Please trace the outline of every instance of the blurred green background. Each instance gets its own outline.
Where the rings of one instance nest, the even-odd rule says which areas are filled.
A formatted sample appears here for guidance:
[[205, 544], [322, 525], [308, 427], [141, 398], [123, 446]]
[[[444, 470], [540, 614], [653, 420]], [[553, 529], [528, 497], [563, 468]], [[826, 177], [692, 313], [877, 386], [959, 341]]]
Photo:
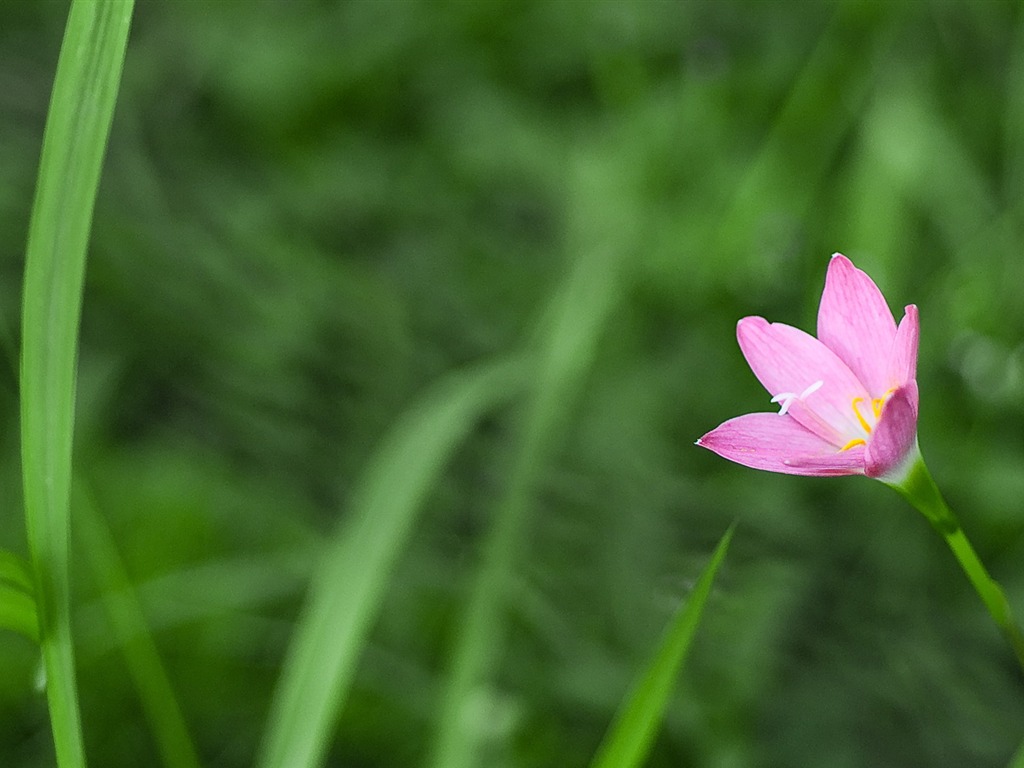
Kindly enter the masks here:
[[[799, 479], [744, 470], [693, 446], [694, 439], [732, 415], [773, 408], [735, 345], [735, 320], [752, 313], [812, 330], [829, 254], [842, 250], [877, 281], [899, 316], [908, 302], [921, 307], [921, 445], [933, 472], [1019, 614], [1024, 605], [1024, 8], [1017, 2], [635, 2], [195, 0], [138, 3], [96, 212], [82, 322], [75, 466], [112, 531], [205, 764], [250, 766], [312, 568], [384, 433], [446, 372], [544, 345], [551, 311], [576, 275], [598, 299], [579, 319], [598, 335], [594, 354], [565, 352], [579, 367], [551, 415], [514, 562], [503, 643], [479, 696], [484, 766], [585, 766], [622, 698], [726, 527], [740, 522], [649, 765], [725, 768], [784, 766], [1006, 766], [1024, 734], [1024, 689], [1011, 654], [940, 539], [893, 492], [864, 478]], [[373, 768], [424, 764], [463, 611], [524, 432], [521, 399], [481, 422], [432, 491], [388, 588], [331, 749], [329, 765]], [[66, 2], [0, 3], [0, 302], [3, 360], [0, 373], [0, 547], [23, 553], [16, 396], [21, 270], [42, 131], [67, 8]], [[74, 540], [75, 623], [86, 746], [94, 766], [157, 765], [157, 749], [100, 598], [102, 590], [77, 531]], [[37, 651], [20, 636], [0, 635], [0, 766], [49, 766], [54, 758], [45, 701], [35, 688]]]

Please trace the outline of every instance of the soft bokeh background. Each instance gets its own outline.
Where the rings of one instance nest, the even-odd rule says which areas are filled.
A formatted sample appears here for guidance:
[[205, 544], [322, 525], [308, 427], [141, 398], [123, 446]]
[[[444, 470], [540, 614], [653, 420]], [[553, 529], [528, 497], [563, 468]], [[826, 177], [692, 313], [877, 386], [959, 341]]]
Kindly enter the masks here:
[[[693, 446], [695, 438], [731, 415], [772, 407], [735, 346], [734, 321], [750, 313], [812, 329], [828, 256], [840, 249], [876, 279], [897, 311], [911, 301], [921, 306], [921, 443], [933, 471], [992, 571], [1024, 614], [1024, 10], [1012, 2], [480, 2], [474, 1], [139, 2], [95, 218], [82, 325], [76, 466], [113, 533], [202, 756], [209, 766], [251, 765], [290, 634], [321, 542], [343, 521], [352, 489], [387, 429], [444, 373], [543, 343], [545, 312], [573, 269], [592, 272], [611, 304], [593, 311], [601, 343], [557, 415], [515, 563], [504, 645], [480, 706], [488, 766], [585, 766], [623, 695], [724, 530], [736, 519], [739, 527], [656, 746], [650, 766], [1005, 766], [1024, 733], [1024, 689], [1010, 653], [942, 542], [894, 493], [865, 479], [796, 479], [743, 470]], [[522, 404], [511, 404], [482, 423], [433, 491], [395, 574], [337, 730], [329, 764], [372, 768], [423, 764], [462, 611], [521, 436]], [[17, 440], [16, 378], [22, 259], [45, 113], [67, 8], [64, 2], [0, 4], [0, 310], [2, 317], [0, 547], [24, 553]], [[90, 760], [97, 766], [156, 765], [157, 751], [105, 614], [82, 540], [76, 535], [74, 567], [82, 706]], [[33, 689], [38, 659], [27, 640], [0, 635], [0, 766], [52, 765], [46, 701]]]

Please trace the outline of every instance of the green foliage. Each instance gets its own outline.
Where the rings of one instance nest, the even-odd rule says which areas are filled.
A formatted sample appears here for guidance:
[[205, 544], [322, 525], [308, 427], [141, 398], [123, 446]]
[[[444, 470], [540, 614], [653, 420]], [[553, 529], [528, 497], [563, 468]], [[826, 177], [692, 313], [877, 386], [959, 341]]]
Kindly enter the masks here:
[[712, 587], [714, 577], [726, 554], [734, 529], [730, 528], [719, 543], [710, 561], [701, 574], [692, 593], [673, 618], [660, 645], [623, 703], [592, 764], [593, 768], [634, 768], [644, 763], [679, 673], [698, 627]]
[[36, 612], [57, 761], [61, 768], [85, 766], [75, 676], [69, 609], [69, 514], [78, 332], [86, 253], [99, 177], [115, 104], [133, 5], [132, 0], [76, 1], [71, 6], [50, 101], [26, 249], [23, 294], [21, 364], [21, 449], [27, 535], [34, 575]]
[[132, 677], [163, 764], [169, 768], [197, 768], [200, 763], [171, 683], [168, 677], [117, 548], [101, 515], [95, 508], [83, 483], [77, 483], [73, 489], [75, 525], [83, 540], [82, 549], [100, 589], [100, 596], [114, 640], [124, 656], [129, 673]]
[[[581, 151], [569, 195], [574, 204], [572, 238], [574, 257], [568, 276], [556, 287], [538, 333], [540, 347], [533, 376], [536, 386], [523, 417], [518, 441], [490, 529], [483, 540], [481, 561], [459, 629], [449, 673], [436, 722], [436, 733], [430, 764], [436, 768], [468, 768], [479, 763], [491, 730], [479, 705], [480, 691], [490, 687], [489, 672], [504, 649], [507, 593], [530, 528], [537, 483], [576, 396], [592, 365], [607, 322], [616, 303], [622, 254], [608, 246], [609, 239], [632, 225], [634, 220], [633, 190], [590, 154]], [[591, 217], [594, 198], [606, 192], [610, 181], [620, 198], [620, 209], [598, 222]]]
[[16, 554], [0, 550], [0, 629], [12, 630], [21, 634], [36, 643], [39, 639], [39, 630], [33, 582], [29, 564]]
[[276, 698], [261, 764], [269, 766], [321, 765], [331, 730], [352, 679], [370, 626], [383, 602], [382, 596], [395, 565], [407, 543], [424, 496], [435, 483], [447, 460], [481, 416], [522, 387], [526, 368], [521, 361], [502, 361], [482, 368], [456, 374], [443, 382], [396, 425], [363, 475], [365, 484], [353, 494], [350, 522], [335, 535], [314, 578], [304, 614], [300, 619]]
[[[85, 750], [94, 766], [157, 765], [167, 759], [158, 725], [173, 722], [138, 703], [173, 697], [200, 764], [230, 768], [256, 762], [310, 605], [355, 605], [353, 587], [370, 584], [355, 625], [332, 613], [344, 676], [324, 668], [319, 698], [308, 698], [326, 766], [425, 766], [447, 726], [483, 766], [586, 766], [722, 529], [741, 519], [646, 766], [1005, 766], [1020, 743], [1024, 690], [1003, 641], [943, 544], [888, 488], [865, 480], [789, 478], [742, 470], [692, 445], [726, 417], [772, 407], [734, 343], [735, 320], [751, 313], [811, 330], [829, 254], [840, 249], [874, 277], [896, 309], [913, 301], [922, 311], [920, 443], [936, 480], [1017, 615], [1024, 613], [1024, 304], [1018, 298], [1024, 279], [1024, 14], [1017, 3], [877, 2], [349, 2], [143, 2], [136, 10], [90, 238], [77, 364], [74, 458], [115, 549], [90, 544], [86, 513], [72, 507], [70, 594]], [[67, 352], [67, 339], [20, 320], [24, 243], [67, 4], [7, 3], [0, 7], [0, 352], [0, 491], [0, 549], [25, 554], [17, 431], [19, 357], [41, 341]], [[432, 467], [400, 525], [377, 523], [394, 547], [345, 564], [364, 581], [317, 588], [334, 539], [364, 520], [366, 488], [379, 488], [388, 510], [410, 486], [376, 462], [440, 381], [526, 354], [529, 395], [481, 418], [445, 423], [408, 467]], [[8, 631], [0, 634], [0, 766], [53, 766], [51, 724], [35, 685], [38, 649]], [[30, 430], [71, 450], [69, 421], [56, 431]], [[77, 301], [58, 301], [61, 318], [77, 315]], [[46, 380], [69, 397], [70, 379]]]
[[31, 596], [35, 592], [29, 563], [19, 556], [11, 552], [0, 550], [0, 581], [6, 585], [18, 588]]
[[1008, 767], [1009, 768], [1021, 768], [1024, 764], [1024, 744], [1017, 751], [1014, 755]]
[[32, 595], [27, 593], [8, 584], [0, 584], [0, 629], [16, 631], [35, 642], [39, 641], [39, 634], [38, 619], [35, 601]]

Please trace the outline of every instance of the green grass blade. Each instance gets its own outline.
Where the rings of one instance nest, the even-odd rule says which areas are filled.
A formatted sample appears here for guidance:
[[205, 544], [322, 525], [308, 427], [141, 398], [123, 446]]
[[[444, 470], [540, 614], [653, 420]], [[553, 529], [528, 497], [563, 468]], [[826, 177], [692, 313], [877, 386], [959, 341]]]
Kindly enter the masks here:
[[724, 558], [733, 534], [732, 526], [722, 538], [688, 599], [677, 612], [653, 658], [623, 703], [592, 763], [592, 768], [633, 768], [642, 764], [647, 754], [662, 718], [677, 677], [697, 629], [711, 589], [714, 577]]
[[35, 642], [39, 640], [38, 617], [30, 565], [22, 558], [9, 551], [0, 551], [0, 628], [16, 631]]
[[411, 533], [418, 509], [446, 463], [481, 416], [522, 389], [526, 382], [524, 365], [519, 360], [494, 363], [455, 374], [444, 380], [394, 426], [365, 471], [345, 523], [335, 536], [312, 583], [304, 612], [296, 630], [274, 701], [259, 765], [269, 768], [300, 768], [322, 764], [331, 732], [394, 565]]
[[[153, 609], [147, 610], [145, 630], [150, 633], [168, 632], [189, 624], [194, 624], [229, 614], [257, 613], [270, 605], [301, 594], [307, 586], [322, 549], [317, 545], [286, 550], [220, 558], [190, 566], [134, 583], [133, 591], [138, 602]], [[89, 647], [91, 653], [104, 653], [114, 649], [127, 638], [112, 638], [107, 627], [107, 610], [101, 598], [76, 607], [74, 618], [78, 642]]]
[[30, 595], [34, 593], [31, 568], [27, 561], [15, 554], [7, 551], [0, 551], [0, 581], [18, 587]]
[[76, 528], [85, 554], [102, 592], [101, 598], [116, 642], [123, 653], [164, 764], [170, 768], [198, 768], [200, 763], [175, 694], [147, 625], [140, 605], [112, 536], [104, 520], [81, 483], [75, 482], [74, 487], [74, 508], [76, 515]]
[[28, 540], [35, 578], [48, 701], [58, 763], [63, 768], [86, 765], [78, 709], [69, 614], [69, 505], [77, 338], [87, 246], [99, 177], [120, 80], [133, 4], [130, 0], [73, 0], [71, 7], [56, 73], [44, 135], [38, 181], [29, 228], [23, 294], [21, 380], [21, 426], [24, 499]]
[[22, 590], [0, 582], [0, 629], [12, 630], [20, 633], [35, 642], [39, 640], [36, 606], [32, 597]]
[[1012, 758], [1007, 768], [1024, 768], [1024, 743], [1022, 743]]
[[[496, 509], [494, 522], [483, 545], [482, 560], [455, 643], [451, 667], [441, 701], [429, 764], [434, 768], [469, 768], [478, 764], [483, 735], [473, 711], [481, 691], [488, 685], [487, 676], [503, 653], [505, 596], [527, 531], [534, 488], [569, 414], [577, 391], [593, 363], [601, 336], [618, 296], [623, 245], [638, 220], [636, 192], [630, 188], [619, 157], [598, 148], [579, 154], [569, 198], [574, 202], [570, 245], [573, 255], [568, 276], [552, 295], [541, 330], [535, 390], [525, 415], [522, 435], [509, 475], [506, 490]], [[617, 205], [609, 209], [606, 199], [616, 199]]]

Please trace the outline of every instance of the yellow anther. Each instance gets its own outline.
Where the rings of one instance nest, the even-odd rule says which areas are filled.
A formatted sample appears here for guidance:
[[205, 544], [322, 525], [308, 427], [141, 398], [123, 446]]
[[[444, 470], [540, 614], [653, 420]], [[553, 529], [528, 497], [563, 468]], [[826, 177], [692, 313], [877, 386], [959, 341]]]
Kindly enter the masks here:
[[893, 392], [897, 389], [894, 386], [886, 391], [881, 398], [872, 399], [872, 409], [875, 415], [876, 421], [881, 417], [881, 413], [885, 403]]
[[861, 403], [866, 401], [866, 398], [860, 397], [853, 398], [852, 405], [853, 411], [862, 427], [866, 433], [870, 434], [872, 430], [872, 426], [868, 423], [864, 417], [860, 412], [858, 406]]
[[[879, 398], [854, 397], [851, 404], [852, 409], [860, 425], [866, 434], [870, 435], [881, 416], [885, 403], [896, 388], [890, 388]], [[858, 438], [850, 441], [840, 450], [845, 451], [859, 444], [867, 444], [864, 439]], [[869, 403], [873, 418], [870, 424], [861, 410], [861, 403], [866, 408]]]

